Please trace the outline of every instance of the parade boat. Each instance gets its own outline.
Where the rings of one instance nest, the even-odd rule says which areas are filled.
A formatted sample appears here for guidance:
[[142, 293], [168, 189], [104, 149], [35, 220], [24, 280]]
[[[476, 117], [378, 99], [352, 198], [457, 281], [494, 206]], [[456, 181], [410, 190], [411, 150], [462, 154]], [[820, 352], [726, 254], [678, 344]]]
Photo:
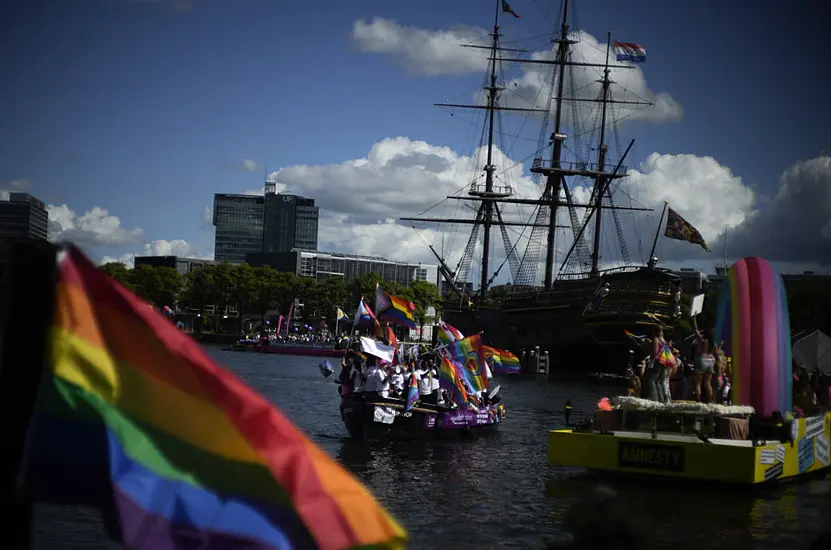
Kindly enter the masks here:
[[[625, 238], [621, 216], [652, 209], [642, 208], [626, 190], [628, 170], [624, 162], [635, 140], [622, 147], [616, 123], [653, 104], [625, 87], [625, 72], [639, 71], [638, 64], [646, 60], [646, 50], [637, 44], [614, 42], [600, 44], [606, 55], [587, 58], [578, 44], [592, 39], [570, 26], [576, 1], [564, 0], [561, 22], [544, 50], [527, 55], [516, 39], [503, 48], [499, 17], [516, 14], [506, 2], [498, 0], [490, 44], [466, 44], [462, 46], [487, 51], [490, 62], [481, 104], [439, 103], [453, 115], [461, 108], [480, 115], [484, 127], [478, 155], [483, 167], [464, 191], [446, 198], [462, 202], [475, 217], [409, 217], [401, 219], [414, 224], [443, 223], [450, 226], [449, 249], [430, 247], [449, 293], [443, 309], [444, 319], [464, 333], [485, 332], [494, 346], [516, 350], [539, 348], [549, 352], [555, 372], [570, 368], [585, 374], [586, 362], [581, 360], [590, 346], [598, 364], [625, 364], [629, 346], [623, 330], [639, 333], [674, 323], [674, 289], [681, 279], [656, 264], [654, 244], [648, 257], [632, 258]], [[502, 115], [522, 119], [520, 128], [540, 128], [535, 150], [526, 155], [538, 188], [518, 196], [517, 164], [496, 153], [495, 140], [500, 139], [501, 152], [522, 150], [516, 135], [499, 130]], [[501, 75], [517, 65], [532, 66], [544, 83], [540, 93], [528, 98], [515, 91], [516, 82], [500, 82]], [[499, 228], [506, 258], [494, 271], [492, 231]], [[478, 290], [468, 280], [476, 251], [482, 249]], [[471, 226], [465, 247], [452, 248], [455, 233]], [[493, 286], [495, 279], [507, 264], [512, 285]], [[581, 189], [590, 190], [590, 199], [582, 205], [573, 199]], [[598, 293], [608, 288], [607, 297], [596, 308], [588, 308]], [[569, 247], [564, 237], [573, 242], [561, 265], [556, 252]], [[684, 220], [673, 211], [668, 212], [667, 223]], [[693, 242], [692, 233], [676, 232], [675, 237]], [[447, 263], [459, 253], [455, 269]], [[507, 219], [516, 207], [518, 219]]]
[[549, 435], [548, 457], [551, 464], [607, 472], [753, 485], [812, 474], [830, 468], [829, 441], [831, 437], [831, 413], [815, 407], [802, 412], [794, 406], [792, 361], [787, 303], [782, 278], [767, 261], [757, 258], [744, 258], [733, 265], [720, 291], [717, 308], [716, 339], [724, 342], [725, 353], [732, 357], [732, 394], [736, 405], [705, 404], [694, 402], [662, 403], [630, 396], [613, 398], [608, 406], [577, 427], [552, 430]]
[[290, 343], [280, 343], [278, 344], [270, 344], [256, 347], [251, 350], [266, 354], [293, 355], [316, 357], [333, 357], [338, 358], [344, 356], [346, 350], [337, 348], [334, 344], [306, 344], [300, 343], [296, 344]]
[[504, 407], [497, 395], [493, 403], [478, 410], [464, 409], [457, 409], [421, 403], [407, 411], [403, 400], [383, 397], [376, 394], [357, 393], [342, 396], [340, 410], [343, 422], [351, 437], [364, 440], [394, 440], [450, 438], [474, 435], [493, 430], [501, 422], [505, 414]]

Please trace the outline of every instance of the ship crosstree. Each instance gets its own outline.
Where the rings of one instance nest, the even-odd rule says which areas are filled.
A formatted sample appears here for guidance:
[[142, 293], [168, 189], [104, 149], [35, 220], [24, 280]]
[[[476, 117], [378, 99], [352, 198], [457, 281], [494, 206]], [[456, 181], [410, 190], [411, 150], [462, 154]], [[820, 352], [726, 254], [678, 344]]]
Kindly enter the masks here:
[[[545, 241], [543, 288], [548, 291], [555, 285], [556, 229], [570, 229], [574, 236], [571, 248], [556, 272], [557, 278], [572, 276], [596, 277], [600, 274], [602, 210], [612, 211], [622, 256], [625, 263], [631, 263], [617, 211], [652, 211], [647, 208], [614, 205], [612, 185], [629, 174], [623, 163], [634, 142], [630, 142], [617, 162], [610, 162], [607, 126], [614, 126], [613, 109], [618, 105], [634, 108], [646, 108], [653, 104], [647, 101], [625, 101], [612, 98], [610, 71], [614, 69], [629, 70], [636, 68], [630, 64], [610, 64], [611, 34], [607, 38], [605, 63], [593, 63], [571, 59], [576, 41], [569, 25], [569, 0], [563, 0], [562, 19], [557, 33], [551, 42], [556, 48], [554, 59], [521, 58], [527, 49], [502, 47], [499, 19], [506, 14], [517, 16], [504, 0], [495, 0], [495, 12], [490, 45], [461, 45], [465, 47], [489, 50], [487, 79], [482, 89], [486, 94], [484, 104], [436, 103], [439, 107], [485, 111], [484, 145], [485, 149], [484, 182], [473, 181], [465, 195], [451, 195], [447, 199], [465, 201], [476, 214], [473, 218], [405, 217], [400, 221], [473, 225], [457, 268], [453, 270], [431, 244], [430, 249], [440, 264], [439, 271], [446, 282], [461, 296], [471, 293], [466, 284], [481, 230], [482, 236], [481, 276], [478, 293], [483, 297], [507, 261], [516, 288], [527, 288], [537, 284], [538, 266]], [[541, 117], [539, 138], [531, 169], [541, 190], [538, 198], [516, 198], [511, 185], [496, 185], [494, 157], [496, 116], [500, 112]], [[520, 107], [499, 104], [505, 88], [499, 84], [498, 74], [502, 63], [516, 63], [550, 66], [547, 97], [544, 106]], [[572, 107], [572, 132], [577, 128], [577, 108], [578, 104], [596, 104], [600, 106], [596, 162], [565, 161], [563, 155], [568, 136], [565, 132], [565, 104]], [[599, 97], [579, 97], [571, 72], [574, 67], [593, 68], [602, 70]], [[590, 201], [582, 204], [575, 203], [568, 178], [586, 178], [592, 182]], [[536, 207], [528, 221], [505, 221], [501, 204], [529, 205]], [[491, 274], [492, 229], [499, 226], [506, 256], [501, 265]], [[531, 228], [524, 254], [520, 257], [507, 229], [513, 226]], [[558, 225], [558, 215], [563, 206], [568, 211], [569, 225]], [[586, 241], [586, 231], [592, 221], [591, 246]], [[584, 209], [583, 220], [578, 219], [577, 209]], [[551, 152], [548, 161], [542, 156], [549, 147]]]

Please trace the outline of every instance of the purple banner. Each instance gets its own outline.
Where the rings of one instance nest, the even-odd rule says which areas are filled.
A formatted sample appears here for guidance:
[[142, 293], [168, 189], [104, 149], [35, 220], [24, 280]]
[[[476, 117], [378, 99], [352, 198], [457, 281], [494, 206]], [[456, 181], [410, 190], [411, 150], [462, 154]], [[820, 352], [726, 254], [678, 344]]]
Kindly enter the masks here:
[[425, 415], [424, 429], [457, 429], [494, 424], [499, 421], [497, 409], [493, 408], [476, 412], [469, 410], [460, 410], [442, 413]]

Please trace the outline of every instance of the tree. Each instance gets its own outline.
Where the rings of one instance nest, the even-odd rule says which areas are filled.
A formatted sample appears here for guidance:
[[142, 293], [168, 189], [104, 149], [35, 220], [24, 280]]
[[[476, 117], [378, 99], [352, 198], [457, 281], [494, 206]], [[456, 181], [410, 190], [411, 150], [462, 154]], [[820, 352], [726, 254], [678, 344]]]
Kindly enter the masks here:
[[339, 277], [332, 277], [319, 282], [316, 286], [314, 294], [304, 300], [306, 312], [314, 317], [315, 319], [326, 318], [327, 320], [335, 318], [336, 308], [340, 307], [341, 309], [348, 310], [347, 302], [349, 293], [343, 279]]
[[183, 289], [184, 284], [183, 277], [176, 269], [168, 267], [157, 267], [146, 265], [140, 265], [134, 269], [131, 277], [137, 293], [146, 300], [158, 307], [171, 306], [177, 301]]
[[381, 277], [376, 273], [373, 272], [356, 277], [347, 286], [350, 296], [352, 305], [356, 309], [361, 297], [364, 297], [368, 307], [374, 310], [375, 302], [375, 289], [377, 284], [381, 283]]
[[265, 317], [268, 311], [275, 308], [281, 297], [281, 283], [283, 279], [280, 273], [268, 266], [258, 267], [253, 269], [252, 287], [251, 300], [250, 304], [254, 311], [260, 315], [261, 328], [265, 326]]
[[133, 289], [132, 280], [132, 270], [128, 269], [126, 265], [120, 262], [109, 262], [100, 266], [99, 269], [131, 290]]
[[423, 328], [425, 324], [434, 320], [429, 317], [427, 312], [431, 306], [438, 309], [441, 303], [441, 300], [437, 286], [427, 281], [416, 280], [412, 282], [408, 289], [412, 295], [411, 299], [416, 308], [413, 314], [414, 320], [419, 326], [420, 330], [419, 334], [423, 334]]
[[[208, 306], [217, 304], [220, 299], [215, 275], [216, 271], [215, 266], [209, 265], [192, 271], [188, 273], [185, 279], [185, 289], [182, 295], [182, 304], [199, 312], [199, 317], [204, 318], [205, 311]], [[195, 325], [197, 332], [201, 332], [202, 326], [201, 322]]]

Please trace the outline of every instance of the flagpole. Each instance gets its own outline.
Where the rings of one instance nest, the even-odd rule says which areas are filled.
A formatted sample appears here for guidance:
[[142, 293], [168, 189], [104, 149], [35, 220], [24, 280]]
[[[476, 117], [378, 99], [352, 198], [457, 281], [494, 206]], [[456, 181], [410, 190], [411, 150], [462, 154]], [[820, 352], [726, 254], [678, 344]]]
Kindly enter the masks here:
[[656, 250], [657, 243], [660, 235], [664, 217], [666, 213], [668, 206], [668, 202], [664, 200], [664, 205], [655, 236], [653, 242], [648, 261], [647, 266], [650, 268], [654, 268], [656, 263], [654, 255]]
[[338, 336], [338, 331], [339, 321], [340, 317], [338, 311], [341, 308], [337, 308], [336, 306], [336, 317], [335, 336], [336, 340]]

